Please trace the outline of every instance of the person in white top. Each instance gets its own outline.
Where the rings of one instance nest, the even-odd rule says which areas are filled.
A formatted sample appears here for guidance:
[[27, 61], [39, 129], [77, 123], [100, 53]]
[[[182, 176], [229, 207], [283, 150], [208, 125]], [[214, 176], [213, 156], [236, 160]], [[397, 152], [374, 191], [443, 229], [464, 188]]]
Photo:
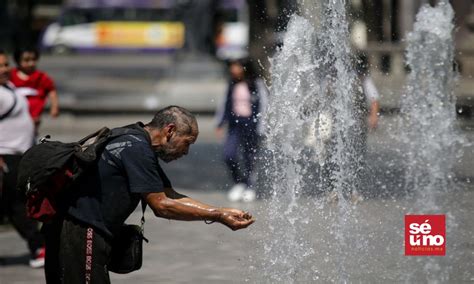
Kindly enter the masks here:
[[356, 65], [356, 71], [358, 75], [362, 88], [363, 93], [366, 99], [368, 106], [368, 118], [367, 122], [368, 124], [369, 130], [373, 130], [377, 128], [380, 107], [379, 106], [379, 94], [373, 80], [370, 75], [368, 65], [367, 59], [365, 55], [359, 55], [358, 61]]
[[26, 98], [16, 93], [13, 85], [9, 82], [10, 68], [7, 54], [0, 49], [0, 177], [1, 211], [8, 217], [10, 222], [18, 232], [27, 242], [31, 253], [30, 266], [36, 268], [44, 266], [44, 240], [42, 234], [39, 232], [38, 223], [26, 216], [25, 201], [25, 197], [20, 195], [16, 188], [17, 171], [19, 162], [23, 153], [32, 146], [34, 137], [34, 124], [29, 113], [28, 104]]
[[238, 201], [250, 202], [255, 200], [257, 196], [255, 189], [255, 161], [260, 149], [260, 137], [262, 129], [261, 117], [265, 108], [266, 94], [264, 87], [264, 83], [257, 77], [251, 62], [247, 59], [229, 62], [229, 67], [230, 79], [226, 97], [221, 106], [216, 112], [217, 127], [216, 128], [216, 135], [220, 141], [224, 135], [224, 126], [227, 125], [227, 136], [224, 145], [224, 159], [233, 179], [234, 184], [228, 193], [228, 199], [233, 202]]
[[28, 110], [28, 105], [25, 97], [15, 93], [15, 87], [8, 82], [0, 85], [0, 135], [0, 154], [7, 154], [11, 155], [18, 154], [22, 154], [32, 146], [34, 137], [34, 125]]

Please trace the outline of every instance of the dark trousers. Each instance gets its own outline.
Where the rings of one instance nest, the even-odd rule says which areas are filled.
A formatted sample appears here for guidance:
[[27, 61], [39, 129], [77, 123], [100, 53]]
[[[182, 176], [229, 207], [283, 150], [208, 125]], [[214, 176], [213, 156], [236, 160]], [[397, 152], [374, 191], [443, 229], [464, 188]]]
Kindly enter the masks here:
[[110, 260], [111, 244], [106, 239], [93, 228], [79, 222], [67, 218], [65, 219], [59, 219], [43, 227], [46, 241], [46, 255], [45, 270], [46, 282], [49, 284], [57, 284], [61, 283], [74, 284], [87, 283], [85, 284], [110, 283], [109, 273], [107, 267]]
[[248, 186], [252, 185], [251, 177], [258, 152], [259, 137], [255, 130], [245, 127], [236, 127], [230, 129], [224, 146], [224, 159], [231, 173], [234, 183], [244, 183]]
[[10, 222], [23, 239], [27, 241], [31, 255], [34, 256], [37, 250], [43, 246], [44, 242], [43, 237], [39, 230], [39, 223], [34, 220], [27, 217], [26, 214], [26, 198], [16, 189], [18, 169], [19, 162], [21, 158], [21, 155], [1, 155], [8, 168], [8, 172], [3, 172], [3, 178], [1, 196], [1, 210], [8, 218]]

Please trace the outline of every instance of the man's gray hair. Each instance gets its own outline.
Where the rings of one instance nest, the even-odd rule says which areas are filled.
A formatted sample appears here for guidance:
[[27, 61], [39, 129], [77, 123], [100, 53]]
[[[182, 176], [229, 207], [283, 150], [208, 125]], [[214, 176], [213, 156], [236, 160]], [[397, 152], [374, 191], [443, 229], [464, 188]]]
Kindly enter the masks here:
[[158, 111], [154, 116], [151, 122], [150, 121], [147, 125], [154, 128], [160, 129], [172, 123], [176, 125], [177, 132], [182, 135], [188, 135], [192, 133], [193, 129], [197, 126], [197, 122], [195, 116], [191, 112], [184, 108], [177, 106], [169, 106]]

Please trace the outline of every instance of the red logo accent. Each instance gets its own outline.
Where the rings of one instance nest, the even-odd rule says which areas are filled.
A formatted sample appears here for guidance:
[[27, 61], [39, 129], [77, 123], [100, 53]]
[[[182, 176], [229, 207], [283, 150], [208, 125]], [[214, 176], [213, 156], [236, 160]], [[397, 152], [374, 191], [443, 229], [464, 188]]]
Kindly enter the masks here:
[[446, 232], [445, 215], [405, 215], [405, 255], [435, 255], [444, 256], [446, 253]]

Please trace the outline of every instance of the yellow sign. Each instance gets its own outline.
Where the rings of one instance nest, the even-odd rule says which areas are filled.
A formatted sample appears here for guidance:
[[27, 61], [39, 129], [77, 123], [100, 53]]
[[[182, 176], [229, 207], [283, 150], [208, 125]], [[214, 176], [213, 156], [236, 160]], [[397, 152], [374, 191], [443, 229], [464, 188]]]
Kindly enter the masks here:
[[96, 22], [96, 33], [98, 42], [98, 46], [104, 47], [145, 48], [157, 48], [174, 49], [183, 47], [184, 43], [185, 31], [184, 24], [180, 22], [107, 22]]

